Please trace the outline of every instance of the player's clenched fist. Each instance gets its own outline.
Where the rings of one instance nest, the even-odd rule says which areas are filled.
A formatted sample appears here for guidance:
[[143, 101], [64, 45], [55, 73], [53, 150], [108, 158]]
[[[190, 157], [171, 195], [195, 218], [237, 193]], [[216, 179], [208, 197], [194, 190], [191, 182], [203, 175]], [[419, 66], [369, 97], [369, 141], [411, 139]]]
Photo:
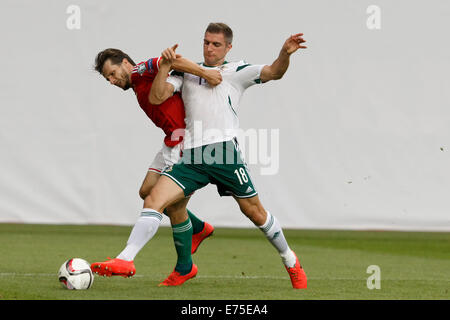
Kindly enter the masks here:
[[213, 69], [209, 69], [205, 70], [205, 79], [208, 83], [209, 85], [214, 86], [219, 85], [222, 81], [222, 77], [221, 73], [217, 70]]

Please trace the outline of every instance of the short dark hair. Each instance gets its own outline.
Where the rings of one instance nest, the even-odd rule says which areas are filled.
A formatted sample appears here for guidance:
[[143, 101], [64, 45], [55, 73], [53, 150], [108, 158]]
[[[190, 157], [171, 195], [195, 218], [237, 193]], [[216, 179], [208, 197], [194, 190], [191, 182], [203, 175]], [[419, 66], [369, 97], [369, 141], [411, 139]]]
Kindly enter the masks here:
[[125, 53], [121, 50], [112, 48], [108, 48], [98, 53], [95, 59], [95, 70], [102, 74], [103, 67], [105, 63], [109, 58], [111, 62], [113, 65], [121, 64], [124, 58], [126, 58], [133, 66], [136, 65], [132, 59]]
[[228, 43], [232, 43], [233, 37], [233, 32], [232, 30], [227, 24], [218, 22], [216, 23], [210, 23], [207, 28], [205, 32], [214, 33], [221, 33], [223, 34], [225, 39]]

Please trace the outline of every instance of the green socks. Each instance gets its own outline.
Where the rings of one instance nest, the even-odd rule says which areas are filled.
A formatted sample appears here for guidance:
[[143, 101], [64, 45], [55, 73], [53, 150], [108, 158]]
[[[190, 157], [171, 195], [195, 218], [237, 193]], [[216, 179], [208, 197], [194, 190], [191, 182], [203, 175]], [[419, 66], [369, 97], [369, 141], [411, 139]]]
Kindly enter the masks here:
[[196, 234], [202, 231], [204, 227], [204, 222], [195, 216], [191, 211], [187, 209], [187, 212], [192, 224], [193, 230], [193, 234]]
[[[191, 221], [193, 229], [193, 234], [196, 234], [202, 231], [204, 227], [204, 222], [194, 215], [191, 211], [187, 209], [187, 211], [189, 218]], [[168, 216], [165, 209], [164, 212], [164, 213], [167, 217]]]
[[182, 223], [174, 225], [172, 225], [173, 237], [175, 246], [177, 253], [178, 258], [175, 270], [182, 275], [188, 274], [192, 268], [192, 258], [191, 254], [192, 242], [192, 235], [198, 233], [202, 231], [204, 227], [204, 222], [198, 218], [189, 210], [187, 210], [188, 215], [188, 219]]
[[172, 225], [173, 237], [175, 246], [177, 253], [178, 258], [177, 263], [174, 270], [178, 272], [182, 275], [188, 274], [192, 268], [192, 260], [191, 251], [192, 243], [193, 227], [190, 218], [180, 224]]

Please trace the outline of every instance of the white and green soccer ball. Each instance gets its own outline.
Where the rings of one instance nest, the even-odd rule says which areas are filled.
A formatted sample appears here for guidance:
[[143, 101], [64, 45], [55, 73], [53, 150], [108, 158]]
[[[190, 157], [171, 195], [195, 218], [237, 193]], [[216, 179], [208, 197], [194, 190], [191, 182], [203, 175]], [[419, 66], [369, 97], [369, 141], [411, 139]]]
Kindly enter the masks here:
[[81, 290], [88, 289], [91, 287], [94, 280], [94, 276], [90, 268], [90, 264], [86, 260], [79, 258], [73, 258], [64, 262], [60, 268], [58, 274], [58, 281], [62, 284], [64, 288], [71, 290]]

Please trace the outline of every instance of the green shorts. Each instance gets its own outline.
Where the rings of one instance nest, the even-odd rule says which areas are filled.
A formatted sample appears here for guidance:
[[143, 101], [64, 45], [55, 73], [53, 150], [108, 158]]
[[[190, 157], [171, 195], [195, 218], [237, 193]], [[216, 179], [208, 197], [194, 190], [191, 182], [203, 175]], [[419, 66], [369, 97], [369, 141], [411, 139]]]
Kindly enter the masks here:
[[169, 177], [182, 188], [185, 196], [189, 196], [194, 192], [210, 183], [216, 185], [220, 196], [228, 196], [232, 195], [239, 198], [250, 198], [258, 194], [254, 186], [246, 164], [243, 159], [238, 145], [236, 139], [223, 142], [215, 143], [191, 149], [184, 149], [182, 157], [178, 163], [165, 169], [161, 174]]

